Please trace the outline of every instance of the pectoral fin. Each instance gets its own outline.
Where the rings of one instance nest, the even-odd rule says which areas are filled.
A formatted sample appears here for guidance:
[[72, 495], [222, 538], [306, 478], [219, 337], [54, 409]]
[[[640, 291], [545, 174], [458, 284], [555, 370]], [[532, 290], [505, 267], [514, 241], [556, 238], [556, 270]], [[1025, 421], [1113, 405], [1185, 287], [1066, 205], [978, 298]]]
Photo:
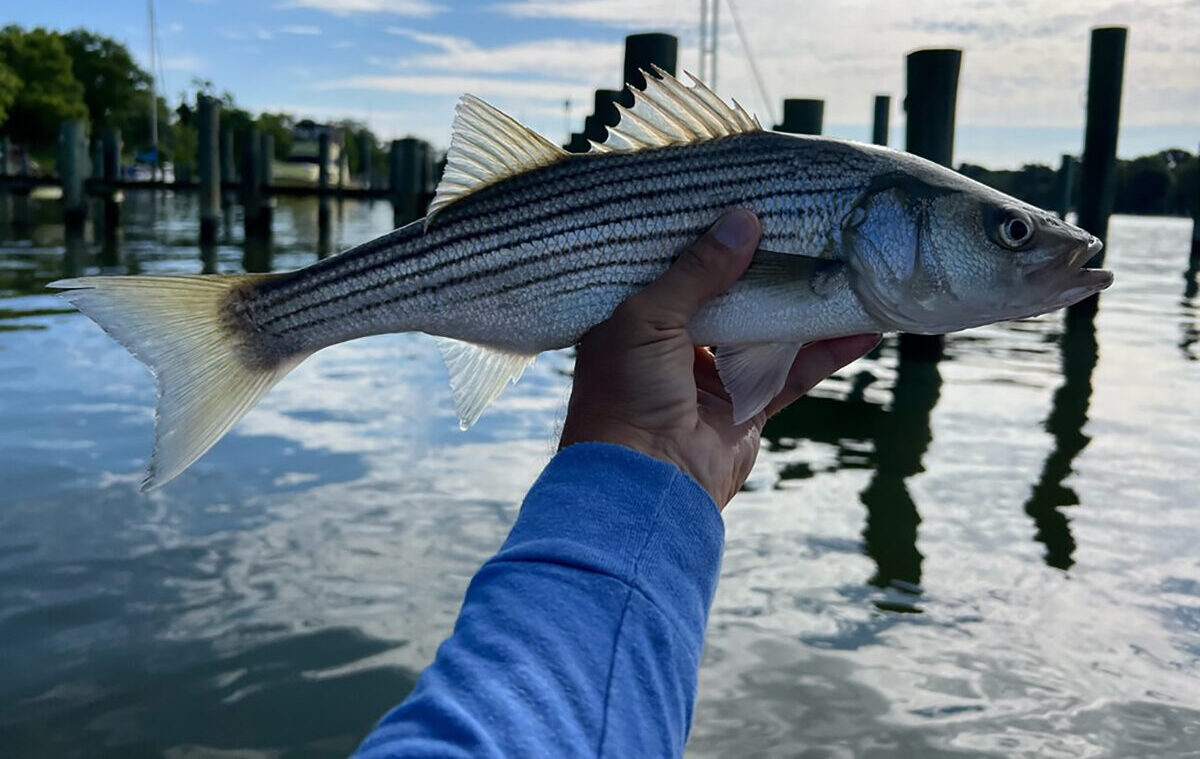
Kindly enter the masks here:
[[450, 384], [461, 428], [465, 430], [472, 425], [509, 382], [515, 383], [528, 365], [532, 363], [536, 356], [506, 352], [480, 345], [446, 338], [437, 341], [450, 376]]
[[733, 420], [735, 424], [741, 424], [763, 410], [782, 389], [800, 347], [798, 343], [758, 343], [728, 347], [718, 347], [715, 352], [715, 360], [719, 375], [733, 404]]

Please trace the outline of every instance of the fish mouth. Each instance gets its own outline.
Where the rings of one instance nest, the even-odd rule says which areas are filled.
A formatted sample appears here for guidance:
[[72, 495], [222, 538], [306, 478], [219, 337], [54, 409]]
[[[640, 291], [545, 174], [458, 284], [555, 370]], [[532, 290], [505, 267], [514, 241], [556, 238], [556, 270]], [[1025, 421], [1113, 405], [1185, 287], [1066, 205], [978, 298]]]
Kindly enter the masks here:
[[1107, 269], [1085, 267], [1087, 263], [1104, 248], [1102, 241], [1092, 235], [1087, 242], [1074, 247], [1064, 255], [1035, 267], [1027, 272], [1028, 281], [1032, 284], [1043, 287], [1055, 292], [1058, 296], [1055, 300], [1067, 305], [1108, 288], [1113, 283], [1113, 273]]

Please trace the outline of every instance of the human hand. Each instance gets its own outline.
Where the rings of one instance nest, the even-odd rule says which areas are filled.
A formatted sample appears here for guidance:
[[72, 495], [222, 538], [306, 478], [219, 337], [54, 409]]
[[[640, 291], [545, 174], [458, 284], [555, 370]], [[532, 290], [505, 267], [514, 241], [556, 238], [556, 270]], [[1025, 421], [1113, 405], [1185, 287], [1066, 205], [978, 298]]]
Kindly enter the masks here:
[[609, 319], [589, 331], [579, 344], [572, 392], [559, 448], [582, 442], [606, 442], [622, 445], [676, 465], [696, 480], [722, 509], [747, 479], [758, 453], [761, 432], [766, 420], [840, 368], [871, 350], [881, 337], [874, 333], [812, 343], [799, 351], [783, 388], [763, 412], [737, 426], [732, 423], [732, 407], [708, 349], [695, 346], [685, 326], [707, 300], [730, 288], [749, 265], [762, 233], [757, 218], [747, 210], [735, 210], [724, 216], [684, 252], [664, 275], [618, 307]]

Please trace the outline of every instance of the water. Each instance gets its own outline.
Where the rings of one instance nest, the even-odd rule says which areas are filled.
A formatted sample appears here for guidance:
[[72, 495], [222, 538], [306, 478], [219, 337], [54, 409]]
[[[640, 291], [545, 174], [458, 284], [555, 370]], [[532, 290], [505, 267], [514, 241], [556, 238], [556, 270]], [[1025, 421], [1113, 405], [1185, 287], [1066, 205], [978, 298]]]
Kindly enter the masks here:
[[[1065, 324], [1061, 314], [980, 329], [954, 337], [940, 365], [898, 365], [894, 341], [839, 374], [774, 422], [747, 491], [726, 511], [728, 544], [701, 674], [690, 756], [1200, 756], [1200, 307], [1196, 271], [1185, 274], [1190, 221], [1117, 217], [1111, 224], [1109, 263], [1118, 276], [1094, 323]], [[39, 288], [66, 271], [196, 272], [202, 269], [192, 197], [130, 195], [120, 250], [64, 240], [53, 206], [36, 206], [24, 236], [0, 242], [0, 750], [6, 756], [318, 757], [342, 755], [406, 692], [450, 628], [470, 575], [503, 540], [526, 488], [552, 453], [569, 383], [570, 355], [546, 355], [468, 434], [458, 432], [440, 360], [430, 338], [410, 334], [373, 338], [323, 351], [298, 369], [210, 453], [166, 489], [146, 496], [136, 490], [152, 441], [153, 385], [149, 374], [93, 325]], [[277, 209], [273, 267], [291, 268], [312, 260], [319, 245], [313, 203], [288, 200]], [[335, 210], [331, 246], [341, 248], [391, 228], [390, 207], [349, 203]], [[208, 269], [241, 271], [242, 245], [222, 244], [204, 255]], [[260, 270], [270, 262], [261, 250], [245, 263]]]

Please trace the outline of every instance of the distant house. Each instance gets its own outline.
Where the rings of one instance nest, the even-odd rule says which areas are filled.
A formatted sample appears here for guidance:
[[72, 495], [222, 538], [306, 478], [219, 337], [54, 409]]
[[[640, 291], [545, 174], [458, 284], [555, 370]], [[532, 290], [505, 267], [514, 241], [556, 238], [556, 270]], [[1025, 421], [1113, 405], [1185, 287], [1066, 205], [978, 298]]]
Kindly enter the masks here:
[[330, 135], [330, 146], [328, 166], [330, 186], [337, 186], [340, 182], [345, 130], [340, 127], [317, 123], [306, 118], [295, 125], [292, 133], [293, 141], [290, 155], [283, 161], [273, 162], [272, 171], [273, 183], [280, 185], [303, 186], [317, 186], [319, 177], [319, 137], [324, 134]]

